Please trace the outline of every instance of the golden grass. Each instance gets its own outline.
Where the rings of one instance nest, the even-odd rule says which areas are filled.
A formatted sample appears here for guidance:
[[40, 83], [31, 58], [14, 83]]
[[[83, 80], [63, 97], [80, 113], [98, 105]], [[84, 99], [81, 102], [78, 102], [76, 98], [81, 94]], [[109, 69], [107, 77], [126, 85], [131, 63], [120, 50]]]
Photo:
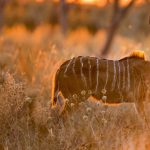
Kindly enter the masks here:
[[[105, 38], [105, 31], [99, 31], [94, 35], [90, 34], [86, 29], [80, 29], [71, 32], [64, 38], [58, 27], [52, 28], [46, 25], [43, 25], [39, 27], [32, 33], [28, 31], [24, 27], [19, 25], [10, 29], [9, 28], [5, 28], [0, 38], [0, 149], [34, 150], [87, 150], [138, 150], [150, 150], [150, 132], [143, 124], [141, 120], [138, 116], [132, 104], [123, 104], [115, 106], [105, 106], [100, 103], [89, 101], [82, 103], [77, 111], [73, 111], [74, 107], [72, 104], [72, 114], [65, 119], [61, 118], [53, 118], [51, 115], [50, 105], [52, 82], [52, 77], [56, 70], [63, 61], [77, 55], [83, 55], [98, 56], [99, 50], [103, 45]], [[117, 36], [112, 49], [109, 58], [114, 59], [118, 59], [132, 52], [130, 50], [139, 49], [144, 50], [148, 56], [150, 55], [149, 50], [149, 44], [148, 40], [150, 37], [144, 38], [141, 43], [137, 42], [132, 39], [118, 35]], [[150, 112], [148, 105], [146, 111], [147, 117]]]

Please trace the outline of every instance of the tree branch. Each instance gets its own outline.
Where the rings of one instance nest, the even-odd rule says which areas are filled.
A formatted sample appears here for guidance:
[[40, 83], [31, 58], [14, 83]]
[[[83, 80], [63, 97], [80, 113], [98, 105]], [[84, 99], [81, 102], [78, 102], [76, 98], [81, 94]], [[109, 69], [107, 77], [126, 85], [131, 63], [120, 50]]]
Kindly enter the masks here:
[[115, 0], [114, 3], [114, 14], [116, 14], [120, 9], [119, 0]]
[[4, 17], [3, 19], [3, 12], [6, 5], [10, 0], [0, 0], [0, 29], [1, 31], [1, 27], [3, 26]]
[[60, 0], [60, 21], [62, 29], [62, 31], [65, 35], [67, 31], [68, 26], [67, 28], [68, 25], [67, 22], [67, 10], [68, 8], [67, 7], [66, 0]]
[[123, 8], [122, 7], [121, 13], [122, 15], [126, 15], [126, 14], [130, 8], [134, 5], [135, 1], [136, 0], [131, 0], [133, 1], [130, 1], [128, 5]]
[[130, 1], [128, 5], [127, 5], [122, 8], [119, 4], [120, 0], [115, 0], [114, 2], [113, 13], [111, 21], [110, 27], [107, 34], [107, 39], [101, 52], [101, 56], [105, 56], [109, 53], [111, 45], [114, 39], [116, 33], [122, 21], [125, 17], [129, 11], [132, 6], [134, 5], [135, 1], [135, 0]]

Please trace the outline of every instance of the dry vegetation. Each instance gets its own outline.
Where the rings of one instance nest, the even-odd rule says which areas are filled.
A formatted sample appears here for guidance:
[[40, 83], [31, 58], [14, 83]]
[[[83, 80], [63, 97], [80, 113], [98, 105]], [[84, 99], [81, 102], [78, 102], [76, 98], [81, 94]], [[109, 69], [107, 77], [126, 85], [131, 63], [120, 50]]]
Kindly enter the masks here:
[[[123, 104], [115, 106], [109, 106], [107, 107], [102, 104], [89, 101], [82, 103], [77, 111], [72, 113], [65, 121], [61, 118], [53, 119], [50, 114], [50, 104], [52, 77], [57, 68], [64, 60], [77, 55], [98, 55], [100, 47], [101, 47], [105, 39], [105, 31], [98, 31], [95, 35], [91, 35], [86, 29], [80, 29], [70, 32], [68, 36], [65, 39], [57, 27], [54, 29], [48, 26], [44, 25], [39, 27], [32, 33], [28, 31], [22, 26], [17, 26], [10, 29], [9, 28], [5, 28], [0, 38], [0, 149], [9, 150], [90, 150], [150, 150], [150, 132], [143, 124], [141, 120], [138, 116], [132, 104]], [[128, 54], [131, 50], [138, 49], [143, 49], [148, 55], [149, 49], [149, 43], [150, 37], [143, 37], [142, 42], [137, 41], [124, 37], [118, 35], [109, 58], [116, 59]], [[150, 112], [147, 105], [146, 110], [148, 116]]]

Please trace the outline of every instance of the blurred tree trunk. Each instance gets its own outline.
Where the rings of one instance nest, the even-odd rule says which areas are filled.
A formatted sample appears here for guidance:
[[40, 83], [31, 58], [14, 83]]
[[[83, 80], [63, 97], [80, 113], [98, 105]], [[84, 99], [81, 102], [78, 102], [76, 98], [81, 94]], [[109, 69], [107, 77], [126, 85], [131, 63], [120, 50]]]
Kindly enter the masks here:
[[0, 32], [3, 25], [3, 12], [1, 8], [0, 6]]
[[5, 1], [4, 0], [0, 0], [0, 31], [3, 25], [3, 12], [5, 4]]
[[145, 0], [146, 3], [150, 3], [150, 0]]
[[66, 34], [68, 29], [67, 16], [67, 5], [66, 0], [60, 0], [60, 15], [59, 13], [60, 17], [60, 22], [62, 31], [64, 35]]
[[115, 0], [114, 2], [113, 9], [113, 13], [110, 26], [107, 32], [107, 36], [106, 41], [103, 48], [102, 48], [101, 52], [101, 56], [107, 56], [110, 50], [111, 45], [113, 41], [117, 31], [119, 28], [121, 23], [128, 13], [131, 8], [134, 4], [135, 0], [132, 0], [125, 6], [124, 7], [120, 6], [120, 0]]
[[9, 1], [10, 0], [0, 0], [0, 31], [1, 31], [4, 21], [4, 15], [3, 17], [4, 13], [4, 9], [5, 7]]

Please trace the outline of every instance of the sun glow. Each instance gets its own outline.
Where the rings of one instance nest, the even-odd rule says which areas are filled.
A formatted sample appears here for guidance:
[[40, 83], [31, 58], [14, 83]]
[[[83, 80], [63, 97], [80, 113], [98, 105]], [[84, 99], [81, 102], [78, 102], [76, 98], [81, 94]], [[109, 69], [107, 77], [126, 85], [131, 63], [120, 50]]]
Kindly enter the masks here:
[[[115, 1], [113, 0], [79, 0], [77, 1], [81, 4], [90, 4], [100, 6], [102, 7], [107, 5], [108, 3], [112, 3]], [[123, 6], [124, 6], [130, 3], [132, 1], [130, 0], [120, 0], [120, 5]], [[145, 2], [144, 0], [136, 0], [135, 3], [137, 5], [139, 5]]]
[[97, 1], [95, 0], [80, 0], [81, 3], [90, 3], [88, 4], [94, 3]]
[[[130, 0], [121, 0], [120, 2], [122, 6], [126, 5], [132, 1]], [[141, 4], [145, 1], [141, 0], [136, 0], [136, 4], [139, 5], [137, 4]]]
[[[113, 0], [65, 0], [66, 2], [71, 3], [77, 3], [81, 4], [96, 5], [102, 7], [108, 4], [109, 3], [111, 3], [115, 1]], [[127, 5], [131, 0], [120, 0], [120, 2], [121, 6]], [[136, 4], [140, 4], [144, 3], [144, 0], [136, 0]], [[34, 0], [39, 3], [46, 1], [44, 0]], [[58, 2], [61, 0], [54, 0], [52, 1]]]
[[36, 0], [36, 2], [40, 3], [44, 2], [44, 0]]
[[107, 0], [80, 0], [79, 3], [84, 4], [94, 4], [100, 6], [105, 6], [107, 2]]

